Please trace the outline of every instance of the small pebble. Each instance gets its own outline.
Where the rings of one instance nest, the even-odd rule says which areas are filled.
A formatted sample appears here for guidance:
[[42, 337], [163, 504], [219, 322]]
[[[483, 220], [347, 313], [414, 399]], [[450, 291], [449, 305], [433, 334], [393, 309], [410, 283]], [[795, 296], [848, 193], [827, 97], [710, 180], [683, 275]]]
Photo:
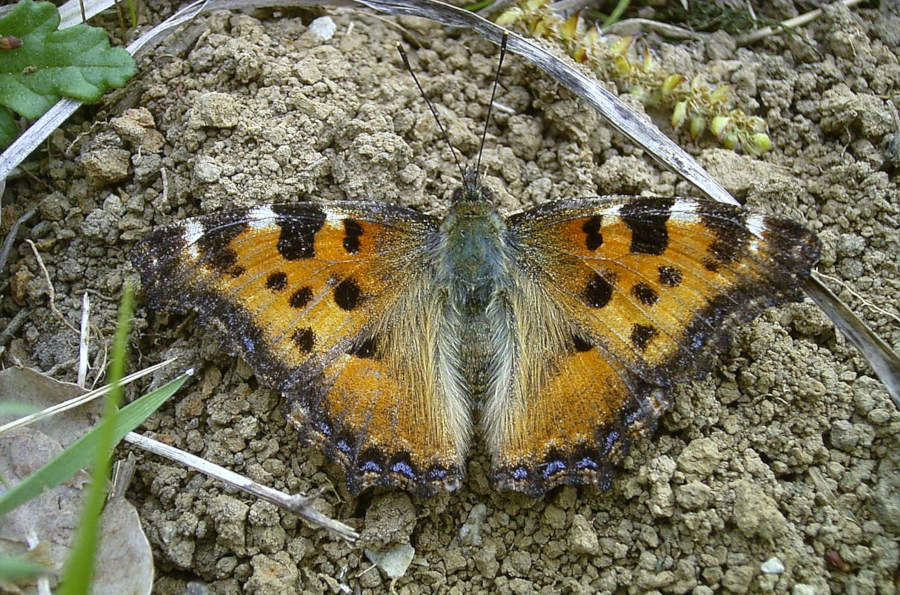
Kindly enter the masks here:
[[328, 15], [314, 19], [311, 23], [308, 29], [308, 33], [316, 37], [322, 41], [330, 40], [333, 36], [336, 30], [336, 26], [333, 20]]
[[775, 557], [772, 557], [767, 560], [761, 565], [761, 571], [765, 574], [782, 574], [785, 570], [785, 566], [779, 558]]
[[389, 578], [394, 579], [402, 577], [406, 572], [414, 556], [415, 552], [414, 548], [406, 543], [393, 548], [379, 551], [365, 550], [366, 557], [374, 564], [383, 570]]

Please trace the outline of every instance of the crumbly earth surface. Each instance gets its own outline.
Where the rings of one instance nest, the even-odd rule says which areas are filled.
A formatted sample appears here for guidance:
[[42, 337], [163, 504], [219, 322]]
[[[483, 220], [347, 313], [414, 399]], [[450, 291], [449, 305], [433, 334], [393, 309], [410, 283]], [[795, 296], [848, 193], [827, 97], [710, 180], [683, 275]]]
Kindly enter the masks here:
[[[772, 310], [734, 332], [734, 341], [707, 379], [680, 387], [658, 437], [636, 445], [609, 492], [565, 487], [536, 499], [491, 490], [488, 458], [476, 442], [462, 491], [421, 501], [391, 490], [349, 498], [339, 472], [314, 449], [303, 448], [281, 415], [281, 396], [259, 385], [247, 365], [221, 351], [217, 336], [196, 326], [195, 319], [138, 309], [131, 354], [132, 370], [176, 354], [199, 375], [144, 425], [142, 432], [287, 492], [316, 495], [316, 508], [363, 531], [363, 543], [353, 546], [266, 503], [228, 490], [206, 477], [142, 452], [129, 496], [138, 508], [156, 556], [158, 593], [182, 593], [189, 583], [203, 583], [210, 593], [383, 591], [416, 592], [692, 592], [893, 593], [897, 590], [900, 516], [900, 415], [863, 358], [809, 300]], [[452, 142], [471, 160], [477, 149], [497, 59], [497, 48], [470, 33], [420, 21], [383, 19], [360, 12], [331, 12], [337, 31], [326, 42], [307, 29], [316, 13], [260, 11], [200, 18], [144, 60], [134, 80], [60, 129], [6, 187], [1, 231], [34, 206], [38, 212], [22, 227], [0, 281], [1, 365], [22, 363], [71, 381], [78, 351], [77, 326], [85, 291], [92, 300], [92, 360], [99, 369], [115, 323], [115, 306], [125, 282], [138, 282], [127, 252], [152, 226], [219, 209], [310, 199], [375, 199], [441, 213], [459, 179], [448, 150], [396, 51], [397, 41], [407, 42], [417, 72], [447, 126]], [[675, 45], [648, 35], [641, 39], [670, 71], [734, 85], [738, 107], [766, 118], [775, 148], [758, 160], [727, 151], [710, 139], [677, 139], [746, 205], [801, 220], [818, 233], [825, 247], [820, 269], [828, 285], [894, 349], [899, 349], [900, 139], [892, 112], [900, 102], [900, 8], [884, 1], [879, 9], [830, 8], [794, 36], [778, 35], [741, 49], [727, 33]], [[510, 109], [494, 110], [483, 158], [487, 181], [508, 211], [554, 199], [610, 193], [697, 194], [689, 185], [655, 165], [638, 147], [609, 129], [591, 109], [526, 62], [511, 55], [504, 66], [498, 101]], [[413, 547], [412, 564], [394, 582], [364, 554]], [[47, 281], [26, 239], [32, 239], [53, 284], [59, 315], [51, 311]], [[797, 14], [792, 1], [774, 3], [768, 16], [781, 20]], [[669, 134], [668, 114], [650, 114]]]

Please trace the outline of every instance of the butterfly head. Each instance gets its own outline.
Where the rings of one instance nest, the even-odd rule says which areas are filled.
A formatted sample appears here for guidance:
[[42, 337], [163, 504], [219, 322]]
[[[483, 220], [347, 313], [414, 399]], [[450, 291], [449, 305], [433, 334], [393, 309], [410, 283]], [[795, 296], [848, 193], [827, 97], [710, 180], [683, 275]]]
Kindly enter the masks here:
[[484, 202], [491, 203], [493, 200], [493, 194], [492, 190], [484, 185], [481, 180], [476, 169], [471, 168], [467, 168], [463, 175], [462, 185], [454, 191], [453, 198], [453, 203], [466, 202]]

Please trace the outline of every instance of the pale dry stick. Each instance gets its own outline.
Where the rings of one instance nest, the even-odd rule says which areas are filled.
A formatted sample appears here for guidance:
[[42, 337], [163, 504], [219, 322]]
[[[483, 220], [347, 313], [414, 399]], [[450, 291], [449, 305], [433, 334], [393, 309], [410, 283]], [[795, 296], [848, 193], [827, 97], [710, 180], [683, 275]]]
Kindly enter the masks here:
[[128, 432], [124, 440], [152, 453], [180, 463], [247, 493], [257, 496], [301, 517], [314, 524], [326, 528], [350, 542], [359, 538], [359, 534], [351, 527], [328, 517], [313, 508], [311, 498], [297, 494], [291, 495], [258, 483], [248, 478], [192, 454], [134, 432]]
[[[65, 361], [59, 362], [55, 364], [45, 372], [38, 370], [38, 372], [48, 377], [55, 377], [62, 370], [69, 370], [77, 360], [73, 358]], [[17, 364], [20, 366], [22, 364]]]
[[[795, 28], [806, 24], [816, 19], [822, 14], [822, 9], [816, 9], [790, 19], [783, 21], [777, 25], [773, 26], [768, 26], [761, 28], [739, 37], [735, 40], [738, 46], [746, 45], [754, 42], [781, 31], [781, 30]], [[847, 7], [852, 7], [862, 2], [862, 0], [842, 0], [842, 4]]]
[[640, 33], [648, 31], [657, 33], [662, 36], [669, 39], [703, 39], [709, 36], [709, 34], [700, 33], [668, 23], [641, 18], [631, 18], [622, 20], [607, 26], [603, 30], [603, 34], [622, 35], [636, 35]]
[[24, 309], [18, 311], [6, 327], [0, 333], [0, 347], [4, 347], [6, 343], [18, 330], [27, 318], [31, 311]]
[[58, 316], [67, 327], [77, 334], [80, 332], [67, 321], [65, 317], [60, 310], [56, 307], [55, 300], [55, 290], [48, 272], [33, 241], [27, 238], [26, 242], [30, 245], [39, 266], [39, 267], [43, 273], [48, 286], [49, 304], [51, 311]]
[[[14, 428], [25, 426], [45, 418], [84, 404], [92, 400], [103, 396], [109, 392], [113, 385], [108, 384], [37, 412], [12, 421], [0, 426], [0, 435]], [[154, 372], [178, 359], [174, 357], [124, 377], [119, 384], [124, 386], [138, 379]]]
[[[29, 552], [33, 551], [42, 545], [33, 527], [30, 527], [27, 532], [25, 538], [26, 542], [25, 544]], [[44, 575], [39, 577], [37, 583], [37, 589], [38, 595], [51, 595], [49, 576]]]
[[4, 241], [2, 249], [0, 249], [0, 271], [3, 271], [11, 249], [20, 227], [32, 217], [36, 214], [36, 209], [31, 209], [15, 221], [11, 227]]
[[870, 302], [862, 295], [857, 292], [848, 284], [839, 278], [816, 271], [815, 274], [819, 277], [830, 281], [840, 286], [853, 296], [860, 301], [863, 306], [869, 309], [885, 316], [900, 324], [900, 317]]
[[111, 487], [109, 493], [109, 499], [124, 497], [128, 487], [132, 480], [136, 465], [136, 459], [133, 453], [129, 452], [127, 457], [123, 460], [121, 459], [117, 460], [113, 469], [111, 480]]
[[168, 204], [168, 180], [167, 171], [165, 167], [161, 167], [160, 172], [162, 184], [162, 198], [163, 204]]
[[[106, 367], [108, 355], [108, 349], [107, 342], [101, 340], [100, 344], [102, 347], [102, 353], [98, 354], [93, 367], [97, 372], [90, 388], [93, 390], [97, 383], [99, 382]], [[99, 359], [99, 365], [97, 362]]]
[[86, 377], [88, 369], [88, 355], [90, 339], [90, 327], [89, 323], [90, 315], [90, 302], [86, 291], [83, 295], [79, 347], [79, 362], [77, 378], [77, 382], [78, 386], [85, 388]]

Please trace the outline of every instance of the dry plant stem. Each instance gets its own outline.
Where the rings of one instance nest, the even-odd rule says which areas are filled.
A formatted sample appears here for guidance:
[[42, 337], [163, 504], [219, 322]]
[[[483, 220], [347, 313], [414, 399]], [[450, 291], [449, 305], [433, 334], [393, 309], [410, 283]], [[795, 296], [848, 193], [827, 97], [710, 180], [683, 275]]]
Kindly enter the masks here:
[[111, 488], [109, 492], [109, 499], [112, 499], [124, 497], [128, 487], [131, 483], [136, 465], [136, 459], [133, 453], [129, 453], [127, 457], [123, 460], [117, 460], [113, 468], [111, 482]]
[[900, 357], [860, 319], [832, 292], [821, 281], [814, 270], [812, 276], [803, 284], [806, 293], [825, 313], [835, 324], [838, 329], [860, 350], [884, 384], [896, 406], [900, 409]]
[[79, 362], [77, 379], [77, 383], [80, 387], [85, 388], [86, 377], [88, 368], [88, 356], [90, 340], [90, 329], [89, 325], [90, 313], [90, 302], [87, 292], [83, 293], [82, 310], [82, 314], [80, 330], [79, 353]]
[[186, 452], [134, 432], [130, 432], [125, 437], [126, 441], [150, 452], [182, 464], [223, 482], [235, 488], [263, 499], [299, 516], [316, 525], [323, 527], [352, 543], [360, 536], [354, 529], [315, 510], [311, 505], [312, 499], [305, 496], [288, 494], [260, 484], [248, 478]]
[[866, 297], [857, 292], [847, 283], [836, 277], [815, 271], [815, 275], [821, 279], [825, 279], [841, 287], [857, 299], [858, 299], [863, 306], [886, 317], [891, 319], [900, 325], [900, 317], [895, 314], [877, 306], [866, 299]]
[[20, 309], [9, 323], [0, 333], [0, 348], [4, 348], [6, 344], [19, 329], [27, 318], [30, 313], [30, 311], [26, 309]]
[[49, 304], [51, 311], [60, 318], [63, 323], [71, 330], [77, 334], [80, 332], [67, 321], [65, 317], [60, 310], [56, 307], [55, 300], [55, 290], [50, 277], [49, 273], [46, 268], [33, 241], [29, 240], [25, 240], [31, 248], [37, 261], [38, 265], [44, 276], [48, 286]]
[[[24, 426], [81, 405], [106, 394], [111, 389], [113, 385], [104, 385], [104, 386], [83, 394], [30, 415], [12, 421], [0, 427], [0, 435], [14, 428]], [[174, 362], [177, 358], [171, 358], [122, 378], [119, 384], [123, 386], [154, 372]]]
[[693, 31], [667, 23], [640, 18], [632, 18], [616, 22], [604, 28], [603, 33], [623, 36], [628, 35], [635, 35], [649, 30], [669, 39], [704, 39], [704, 34]]
[[36, 209], [31, 209], [15, 221], [11, 227], [4, 241], [2, 249], [0, 249], [0, 273], [5, 269], [5, 265], [20, 227], [32, 217], [36, 213]]
[[[739, 46], [749, 44], [786, 29], [790, 29], [804, 25], [819, 17], [822, 13], [822, 9], [816, 9], [785, 21], [774, 27], [770, 26], [761, 28], [744, 35], [737, 38], [736, 42]], [[848, 7], [852, 7], [862, 2], [862, 0], [842, 0], [842, 4]]]
[[[28, 551], [33, 551], [41, 545], [41, 543], [33, 527], [28, 529], [25, 539]], [[42, 576], [38, 578], [37, 585], [37, 591], [38, 595], [51, 595], [49, 576]]]

